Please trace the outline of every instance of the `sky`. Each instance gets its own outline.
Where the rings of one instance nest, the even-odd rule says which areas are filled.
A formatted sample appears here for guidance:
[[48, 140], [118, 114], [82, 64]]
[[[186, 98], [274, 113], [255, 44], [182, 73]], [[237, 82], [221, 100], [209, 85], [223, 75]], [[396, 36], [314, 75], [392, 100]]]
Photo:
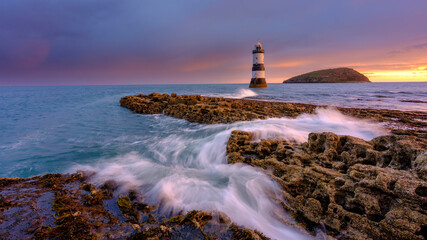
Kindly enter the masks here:
[[0, 0], [0, 85], [164, 84], [249, 83], [251, 77], [252, 49], [259, 39], [265, 50], [266, 81], [272, 83], [278, 83], [293, 76], [320, 69], [339, 67], [350, 67], [368, 76], [371, 81], [427, 81], [427, 0], [421, 0], [276, 0], [215, 0], [125, 0]]

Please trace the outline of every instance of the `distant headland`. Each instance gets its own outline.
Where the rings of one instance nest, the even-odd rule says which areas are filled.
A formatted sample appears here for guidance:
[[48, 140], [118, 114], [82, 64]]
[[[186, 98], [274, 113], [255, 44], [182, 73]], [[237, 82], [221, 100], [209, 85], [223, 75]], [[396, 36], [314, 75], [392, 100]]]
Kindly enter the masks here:
[[371, 81], [364, 75], [353, 69], [349, 68], [335, 68], [333, 69], [328, 69], [315, 71], [296, 76], [284, 81], [283, 83], [348, 83], [367, 82]]

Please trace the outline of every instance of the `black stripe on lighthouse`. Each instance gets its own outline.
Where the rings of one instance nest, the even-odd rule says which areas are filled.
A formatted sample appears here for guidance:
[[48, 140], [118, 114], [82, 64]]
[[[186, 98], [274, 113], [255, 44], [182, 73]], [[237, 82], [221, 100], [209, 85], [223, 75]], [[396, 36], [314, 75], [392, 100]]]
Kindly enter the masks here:
[[264, 64], [253, 64], [252, 71], [265, 71], [265, 69]]
[[265, 79], [266, 78], [251, 78], [251, 82], [250, 85], [255, 85], [266, 84]]

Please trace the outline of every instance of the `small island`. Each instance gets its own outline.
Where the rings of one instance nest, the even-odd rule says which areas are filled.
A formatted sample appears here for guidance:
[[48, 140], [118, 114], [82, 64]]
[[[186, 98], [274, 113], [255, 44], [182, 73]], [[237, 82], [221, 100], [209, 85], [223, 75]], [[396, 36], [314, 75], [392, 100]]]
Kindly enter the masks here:
[[367, 82], [371, 81], [364, 75], [353, 69], [349, 68], [335, 68], [333, 69], [328, 69], [315, 71], [293, 77], [289, 79], [284, 81], [283, 83], [350, 83]]

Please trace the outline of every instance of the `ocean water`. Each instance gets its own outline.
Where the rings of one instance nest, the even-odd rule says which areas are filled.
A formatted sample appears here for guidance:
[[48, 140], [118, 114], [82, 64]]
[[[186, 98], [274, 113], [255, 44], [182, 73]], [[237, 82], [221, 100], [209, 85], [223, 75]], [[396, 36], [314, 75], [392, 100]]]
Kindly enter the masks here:
[[80, 169], [96, 171], [93, 182], [101, 183], [107, 179], [114, 179], [122, 183], [123, 190], [135, 188], [143, 192], [149, 202], [154, 203], [163, 202], [165, 211], [198, 210], [218, 210], [227, 213], [234, 222], [257, 229], [276, 239], [291, 238], [309, 238], [305, 234], [284, 225], [274, 215], [282, 209], [269, 199], [273, 196], [278, 196], [279, 187], [256, 168], [239, 164], [227, 165], [225, 147], [232, 130], [238, 129], [256, 132], [259, 138], [279, 138], [290, 139], [300, 142], [306, 141], [308, 133], [327, 131], [355, 136], [368, 140], [388, 132], [374, 123], [344, 116], [332, 108], [321, 108], [314, 114], [304, 114], [295, 119], [281, 118], [224, 124], [207, 125], [194, 123], [161, 115], [145, 115], [135, 114], [119, 105], [119, 101], [122, 96], [151, 92], [189, 94], [281, 101], [312, 103], [324, 105], [381, 108], [427, 112], [427, 83], [358, 83], [349, 84], [272, 84], [266, 89], [248, 89], [246, 84], [216, 85], [148, 85], [126, 86], [60, 86], [38, 87], [0, 87], [0, 177], [25, 177], [54, 172], [73, 172]]

